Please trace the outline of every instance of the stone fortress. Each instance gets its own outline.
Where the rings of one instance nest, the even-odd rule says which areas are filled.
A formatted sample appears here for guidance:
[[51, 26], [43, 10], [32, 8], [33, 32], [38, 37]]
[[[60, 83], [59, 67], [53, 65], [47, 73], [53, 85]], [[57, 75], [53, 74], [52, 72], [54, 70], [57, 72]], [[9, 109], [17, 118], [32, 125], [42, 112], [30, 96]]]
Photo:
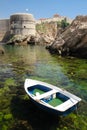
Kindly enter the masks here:
[[2, 41], [7, 33], [9, 34], [10, 32], [10, 23], [9, 19], [1, 19], [0, 22], [0, 41]]
[[32, 14], [24, 13], [16, 13], [18, 14], [14, 14], [10, 16], [10, 19], [4, 19], [2, 20], [1, 18], [0, 23], [0, 41], [4, 41], [3, 40], [6, 35], [14, 34], [12, 35], [21, 35], [26, 36], [27, 35], [31, 35], [35, 36], [36, 31], [34, 30], [36, 30], [35, 27], [35, 20]]
[[44, 19], [43, 17], [43, 19], [35, 20], [34, 16], [32, 14], [26, 13], [17, 13], [12, 15], [11, 14], [10, 19], [0, 19], [0, 41], [4, 41], [2, 40], [4, 39], [10, 35], [20, 35], [25, 36], [30, 35], [35, 36], [36, 34], [36, 28], [35, 30], [36, 24], [40, 24], [45, 22], [49, 22], [48, 23], [53, 21], [54, 22], [63, 20], [65, 18], [68, 20], [66, 21], [70, 23], [73, 21], [70, 19], [65, 17], [63, 17], [57, 14], [54, 15], [53, 18], [48, 18]]

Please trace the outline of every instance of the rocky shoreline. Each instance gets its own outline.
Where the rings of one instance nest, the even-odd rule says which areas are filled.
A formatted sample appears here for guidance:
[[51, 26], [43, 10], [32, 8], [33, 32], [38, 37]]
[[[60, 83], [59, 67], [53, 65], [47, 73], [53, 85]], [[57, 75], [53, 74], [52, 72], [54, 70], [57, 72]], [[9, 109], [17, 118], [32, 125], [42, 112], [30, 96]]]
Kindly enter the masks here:
[[0, 45], [0, 54], [4, 54], [5, 52], [4, 47], [3, 49], [2, 45]]
[[53, 53], [57, 53], [58, 55], [65, 56], [71, 56], [83, 58], [87, 58], [87, 16], [77, 16], [72, 22], [70, 25], [65, 28], [63, 28], [59, 27], [57, 23], [43, 23], [39, 25], [36, 26], [36, 34], [35, 36], [31, 35], [27, 36], [15, 35], [10, 37], [10, 38], [6, 43], [7, 45], [11, 44], [12, 45], [25, 45], [30, 44], [37, 45], [45, 45], [48, 50]]
[[8, 45], [25, 45], [29, 44], [34, 45], [39, 44], [40, 45], [44, 44], [42, 45], [46, 45], [54, 41], [54, 38], [52, 38], [46, 35], [42, 34], [41, 35], [37, 34], [36, 36], [28, 35], [30, 36], [25, 36], [17, 35], [13, 36], [10, 40], [5, 43]]
[[73, 21], [70, 26], [68, 26], [65, 30], [65, 31], [60, 34], [57, 34], [56, 38], [53, 43], [48, 46], [47, 45], [47, 49], [51, 50], [49, 51], [53, 53], [58, 53], [60, 55], [65, 56], [69, 55], [67, 56], [73, 56], [83, 58], [87, 58], [87, 16], [77, 16]]
[[6, 41], [6, 44], [9, 45], [9, 44], [12, 45], [25, 45], [30, 44], [37, 45], [35, 44], [43, 45], [47, 45], [53, 42], [57, 33], [57, 23], [55, 22], [51, 22], [49, 23], [45, 23], [37, 24], [36, 27], [36, 35], [35, 36], [33, 35], [10, 35], [10, 37], [8, 41]]

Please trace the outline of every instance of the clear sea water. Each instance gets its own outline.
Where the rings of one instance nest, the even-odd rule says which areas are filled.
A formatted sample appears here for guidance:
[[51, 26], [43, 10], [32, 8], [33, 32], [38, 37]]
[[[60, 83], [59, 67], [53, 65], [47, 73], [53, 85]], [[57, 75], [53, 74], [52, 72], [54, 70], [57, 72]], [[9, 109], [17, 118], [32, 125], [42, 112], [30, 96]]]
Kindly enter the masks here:
[[[4, 46], [5, 51], [5, 55], [0, 55], [0, 130], [87, 130], [87, 99], [87, 60], [85, 59], [81, 59], [70, 57], [62, 57], [55, 54], [50, 54], [48, 50], [46, 50], [44, 46]], [[26, 94], [24, 90], [24, 82], [26, 78], [30, 78], [46, 82], [67, 90], [72, 93], [82, 98], [82, 100], [77, 110], [65, 117], [56, 117], [50, 114], [40, 110], [30, 102], [29, 98]]]

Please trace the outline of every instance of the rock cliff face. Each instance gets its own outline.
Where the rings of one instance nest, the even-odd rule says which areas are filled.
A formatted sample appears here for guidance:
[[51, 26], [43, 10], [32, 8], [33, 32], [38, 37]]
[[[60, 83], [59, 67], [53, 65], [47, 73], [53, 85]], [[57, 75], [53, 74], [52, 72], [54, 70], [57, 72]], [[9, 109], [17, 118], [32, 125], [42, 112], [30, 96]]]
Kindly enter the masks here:
[[71, 24], [71, 25], [68, 26], [65, 31], [64, 30], [61, 34], [57, 34], [57, 36], [52, 44], [47, 47], [50, 51], [55, 52], [56, 52], [61, 55], [67, 55], [80, 57], [85, 58], [87, 58], [87, 16], [77, 16], [75, 19]]
[[23, 35], [12, 35], [10, 39], [7, 43], [8, 44], [23, 45], [31, 44], [35, 44], [44, 45], [49, 44], [54, 41], [55, 38], [57, 34], [57, 22], [53, 22], [47, 23], [48, 22], [44, 23], [38, 24], [36, 26], [36, 35], [35, 36], [31, 35], [21, 36]]
[[37, 34], [36, 35], [37, 39], [37, 43], [40, 44], [48, 44], [54, 41], [55, 38], [57, 34], [57, 22], [48, 22], [50, 23], [46, 22], [44, 23], [42, 22], [41, 24], [37, 24], [36, 26], [36, 30]]

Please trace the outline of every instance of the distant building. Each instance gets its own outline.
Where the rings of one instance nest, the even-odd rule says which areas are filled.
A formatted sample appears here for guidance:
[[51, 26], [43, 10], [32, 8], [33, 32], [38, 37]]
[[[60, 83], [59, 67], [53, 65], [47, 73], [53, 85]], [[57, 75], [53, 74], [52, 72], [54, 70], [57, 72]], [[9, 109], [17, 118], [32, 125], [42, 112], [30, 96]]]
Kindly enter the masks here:
[[60, 17], [60, 15], [56, 14], [54, 14], [53, 17]]
[[49, 23], [50, 22], [56, 22], [64, 20], [66, 18], [66, 21], [69, 23], [73, 22], [72, 21], [72, 19], [66, 17], [62, 16], [61, 16], [58, 14], [54, 14], [52, 18], [42, 18], [36, 21], [36, 24], [39, 24], [47, 22]]

